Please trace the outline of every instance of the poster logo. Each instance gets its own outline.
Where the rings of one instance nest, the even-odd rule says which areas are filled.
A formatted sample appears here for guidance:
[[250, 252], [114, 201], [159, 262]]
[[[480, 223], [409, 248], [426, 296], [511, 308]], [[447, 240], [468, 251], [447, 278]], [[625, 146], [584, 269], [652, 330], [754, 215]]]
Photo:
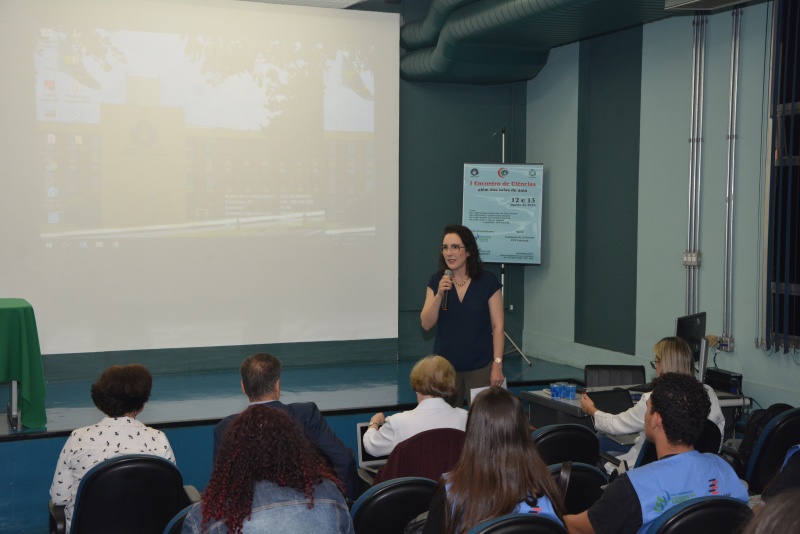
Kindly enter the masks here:
[[509, 173], [508, 169], [501, 167], [498, 171], [498, 173], [497, 173], [500, 178], [505, 178]]

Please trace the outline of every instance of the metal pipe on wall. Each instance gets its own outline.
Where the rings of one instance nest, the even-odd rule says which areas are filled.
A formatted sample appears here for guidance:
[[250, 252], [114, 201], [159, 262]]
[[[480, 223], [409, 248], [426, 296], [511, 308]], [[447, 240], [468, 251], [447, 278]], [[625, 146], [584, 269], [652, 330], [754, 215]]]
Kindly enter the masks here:
[[687, 246], [683, 258], [683, 263], [686, 269], [686, 293], [685, 304], [686, 314], [696, 313], [698, 305], [699, 269], [701, 262], [701, 254], [699, 250], [699, 232], [700, 194], [702, 159], [702, 122], [704, 87], [704, 71], [707, 16], [696, 13], [693, 23], [693, 43], [692, 60], [693, 64], [691, 100], [689, 175], [689, 199], [687, 229]]
[[732, 13], [731, 49], [729, 116], [729, 127], [727, 139], [727, 152], [726, 205], [725, 236], [724, 261], [723, 322], [722, 335], [719, 345], [727, 350], [733, 350], [732, 321], [733, 252], [734, 211], [735, 159], [736, 140], [738, 136], [736, 128], [737, 116], [740, 34], [742, 8], [735, 8]]

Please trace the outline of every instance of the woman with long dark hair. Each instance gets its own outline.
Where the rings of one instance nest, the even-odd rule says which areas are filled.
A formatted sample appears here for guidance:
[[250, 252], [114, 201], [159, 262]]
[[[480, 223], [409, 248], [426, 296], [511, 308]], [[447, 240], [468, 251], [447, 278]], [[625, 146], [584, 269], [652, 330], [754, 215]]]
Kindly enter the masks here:
[[444, 357], [453, 364], [456, 371], [456, 388], [455, 407], [462, 407], [467, 393], [470, 389], [502, 384], [504, 378], [502, 369], [504, 350], [504, 316], [501, 284], [491, 272], [484, 271], [477, 242], [471, 230], [465, 226], [452, 224], [444, 228], [438, 261], [439, 270], [430, 276], [427, 287], [426, 297], [420, 317], [422, 329], [429, 330], [436, 326], [436, 335], [433, 352]]
[[303, 436], [294, 421], [285, 413], [264, 405], [251, 405], [236, 418], [227, 429], [217, 457], [211, 479], [202, 496], [202, 501], [194, 506], [184, 522], [182, 533], [207, 534], [278, 532], [286, 534], [353, 534], [353, 527], [343, 493], [344, 488], [323, 458]]
[[466, 431], [466, 438], [462, 454], [454, 470], [443, 476], [434, 495], [423, 534], [461, 534], [480, 522], [511, 513], [527, 513], [543, 515], [563, 525], [563, 497], [540, 455], [531, 437], [526, 414], [519, 399], [504, 389], [494, 386], [477, 395], [470, 410]]

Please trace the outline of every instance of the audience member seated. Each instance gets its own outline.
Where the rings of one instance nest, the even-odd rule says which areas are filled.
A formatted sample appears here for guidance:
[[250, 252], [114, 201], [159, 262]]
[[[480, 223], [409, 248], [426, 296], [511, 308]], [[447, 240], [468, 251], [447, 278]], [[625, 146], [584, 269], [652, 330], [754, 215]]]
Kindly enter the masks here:
[[468, 414], [464, 409], [451, 407], [445, 399], [453, 396], [456, 392], [455, 369], [447, 359], [437, 355], [431, 355], [422, 359], [414, 365], [410, 374], [411, 387], [416, 393], [418, 405], [412, 410], [385, 417], [383, 413], [376, 413], [370, 420], [370, 425], [363, 438], [365, 451], [374, 456], [382, 456], [389, 455], [397, 444], [423, 431], [439, 428], [465, 429]]
[[152, 376], [146, 368], [138, 363], [124, 366], [116, 365], [108, 368], [91, 387], [91, 397], [96, 407], [106, 415], [101, 421], [93, 425], [74, 430], [66, 442], [59, 456], [50, 492], [52, 503], [58, 506], [65, 506], [66, 532], [70, 530], [76, 495], [82, 476], [96, 464], [113, 457], [130, 454], [149, 454], [164, 458], [175, 463], [173, 452], [167, 438], [163, 433], [136, 420], [150, 396], [152, 385]]
[[710, 410], [709, 396], [701, 384], [690, 375], [678, 373], [663, 373], [653, 381], [653, 390], [648, 399], [644, 425], [645, 437], [655, 444], [659, 460], [623, 474], [607, 486], [601, 498], [586, 511], [576, 515], [566, 515], [564, 519], [570, 533], [634, 533], [643, 531], [663, 512], [688, 499], [710, 495], [727, 496], [748, 504], [748, 495], [745, 485], [740, 481], [732, 467], [718, 455], [695, 452], [692, 444], [698, 439]]
[[[281, 364], [280, 359], [265, 353], [259, 353], [246, 358], [240, 368], [242, 390], [252, 404], [263, 404], [271, 408], [285, 412], [291, 417], [308, 440], [318, 448], [334, 468], [339, 478], [345, 486], [347, 498], [352, 501], [357, 497], [358, 483], [355, 458], [352, 451], [336, 435], [324, 419], [315, 403], [311, 402], [284, 404], [280, 402], [280, 386]], [[213, 454], [215, 461], [226, 430], [236, 415], [234, 414], [221, 420], [214, 429], [214, 445]]]
[[[644, 419], [647, 408], [647, 401], [652, 393], [648, 392], [643, 394], [638, 402], [631, 409], [619, 414], [611, 414], [598, 410], [587, 393], [582, 394], [581, 407], [584, 412], [593, 417], [595, 429], [608, 435], [639, 433], [632, 447], [626, 452], [619, 449], [620, 445], [607, 438], [601, 441], [601, 452], [622, 452], [617, 456], [621, 461], [625, 460], [629, 469], [634, 466], [644, 441]], [[653, 348], [655, 359], [651, 364], [656, 371], [657, 377], [663, 373], [678, 373], [694, 376], [692, 352], [687, 343], [679, 337], [667, 337], [659, 341]], [[711, 387], [706, 385], [705, 388], [711, 404], [711, 410], [708, 418], [719, 427], [721, 437], [725, 434], [725, 419], [720, 408], [716, 395]], [[617, 466], [609, 462], [604, 466], [610, 475]]]
[[434, 494], [423, 534], [442, 533], [451, 534], [465, 532], [478, 523], [512, 513], [540, 514], [563, 525], [563, 497], [556, 483], [539, 455], [531, 437], [527, 417], [520, 400], [511, 393], [497, 386], [492, 386], [475, 397], [470, 409], [463, 452], [455, 468], [441, 478]]
[[322, 456], [301, 433], [294, 421], [287, 414], [263, 405], [257, 404], [249, 407], [234, 419], [224, 437], [210, 481], [203, 494], [201, 502], [194, 505], [183, 522], [182, 533], [187, 534], [207, 534], [279, 532], [283, 534], [352, 534], [353, 528], [344, 494], [344, 487]]
[[800, 532], [800, 507], [798, 503], [800, 499], [800, 488], [796, 487], [776, 495], [763, 505], [763, 509], [756, 514], [744, 530], [742, 534], [767, 534]]

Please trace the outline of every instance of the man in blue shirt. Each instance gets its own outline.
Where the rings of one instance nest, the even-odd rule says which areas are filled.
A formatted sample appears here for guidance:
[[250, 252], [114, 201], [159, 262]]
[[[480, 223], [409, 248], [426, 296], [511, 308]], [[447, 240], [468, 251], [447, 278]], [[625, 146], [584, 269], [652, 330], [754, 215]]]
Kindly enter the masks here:
[[[333, 467], [346, 489], [346, 498], [352, 501], [357, 497], [358, 481], [354, 453], [336, 435], [324, 419], [316, 404], [311, 402], [285, 404], [280, 402], [280, 383], [281, 363], [279, 359], [266, 353], [261, 353], [246, 357], [240, 368], [242, 390], [247, 396], [251, 404], [262, 404], [285, 412], [293, 419], [305, 436], [320, 451]], [[214, 427], [214, 438], [213, 457], [215, 461], [227, 427], [238, 414], [234, 414], [223, 419]]]
[[688, 374], [666, 373], [653, 380], [653, 389], [645, 416], [645, 437], [655, 444], [658, 460], [622, 475], [607, 487], [603, 495], [592, 507], [580, 514], [564, 516], [565, 523], [570, 533], [631, 533], [642, 532], [666, 510], [688, 499], [713, 495], [732, 497], [744, 503], [748, 502], [747, 490], [730, 465], [717, 455], [698, 453], [692, 445], [697, 441], [710, 410], [710, 401], [702, 384]]

